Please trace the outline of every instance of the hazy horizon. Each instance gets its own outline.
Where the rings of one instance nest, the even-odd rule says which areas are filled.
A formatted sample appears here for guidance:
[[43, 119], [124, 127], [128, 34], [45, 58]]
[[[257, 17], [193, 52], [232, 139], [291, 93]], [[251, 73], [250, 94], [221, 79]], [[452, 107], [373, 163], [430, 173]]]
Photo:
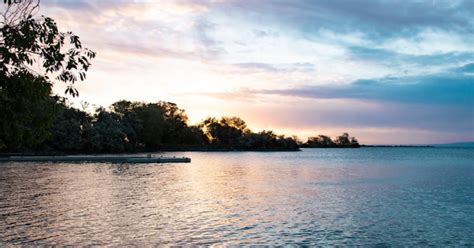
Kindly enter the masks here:
[[[72, 30], [90, 48], [98, 53], [85, 82], [76, 84], [81, 95], [74, 102], [86, 101], [98, 105], [107, 106], [120, 99], [155, 102], [160, 100], [174, 102], [187, 111], [191, 123], [196, 123], [208, 116], [238, 116], [244, 119], [253, 130], [269, 129], [281, 134], [296, 135], [303, 139], [319, 134], [334, 136], [347, 131], [364, 144], [439, 144], [474, 140], [474, 10], [472, 1], [421, 1], [400, 3], [379, 1], [293, 1], [285, 3], [278, 1], [235, 1], [217, 2], [195, 1], [63, 1], [43, 0], [40, 13], [52, 17], [63, 31]], [[62, 94], [64, 85], [56, 83], [54, 92]]]

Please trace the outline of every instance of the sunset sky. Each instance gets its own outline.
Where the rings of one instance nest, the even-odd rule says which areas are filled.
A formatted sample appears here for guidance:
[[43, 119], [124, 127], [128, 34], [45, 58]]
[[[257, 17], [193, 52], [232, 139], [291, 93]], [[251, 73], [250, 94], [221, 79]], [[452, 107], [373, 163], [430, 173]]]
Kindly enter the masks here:
[[[62, 31], [72, 31], [80, 37], [84, 45], [97, 52], [86, 81], [76, 84], [81, 96], [75, 102], [83, 101], [106, 106], [120, 99], [154, 102], [161, 100], [174, 102], [186, 110], [193, 124], [208, 116], [238, 116], [243, 118], [254, 131], [270, 129], [282, 134], [295, 134], [302, 138], [319, 134], [337, 135], [347, 131], [365, 144], [425, 144], [474, 140], [474, 1], [441, 0], [411, 1], [354, 0], [340, 1], [329, 0], [289, 1], [266, 0], [256, 1], [116, 1], [42, 0], [40, 13], [55, 19]], [[63, 93], [63, 85], [56, 83], [56, 93]]]

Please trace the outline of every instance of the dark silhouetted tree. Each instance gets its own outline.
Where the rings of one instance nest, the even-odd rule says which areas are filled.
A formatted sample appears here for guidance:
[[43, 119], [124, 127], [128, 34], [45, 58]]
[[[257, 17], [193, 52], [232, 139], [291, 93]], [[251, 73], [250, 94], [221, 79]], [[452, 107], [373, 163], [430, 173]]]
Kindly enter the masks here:
[[[84, 80], [90, 64], [90, 60], [96, 56], [94, 52], [82, 46], [79, 37], [70, 32], [60, 32], [54, 20], [45, 16], [35, 19], [34, 15], [39, 7], [39, 0], [23, 0], [4, 3], [5, 10], [0, 14], [0, 105], [0, 150], [19, 151], [27, 149], [32, 149], [43, 143], [52, 135], [49, 131], [55, 118], [54, 105], [57, 98], [51, 96], [52, 81], [49, 76], [67, 84], [66, 93], [76, 97], [79, 93], [74, 87], [74, 83], [79, 80]], [[56, 127], [67, 128], [61, 125]]]
[[241, 141], [241, 148], [248, 150], [298, 150], [299, 146], [296, 139], [292, 137], [286, 137], [282, 135], [277, 135], [270, 131], [265, 131], [265, 130], [258, 133], [249, 132], [242, 136]]
[[234, 147], [235, 148], [239, 146], [239, 141], [243, 135], [243, 134], [248, 132], [245, 122], [241, 119], [237, 117], [222, 117], [219, 121], [215, 118], [208, 118], [199, 125], [204, 129], [206, 134], [209, 138], [212, 144], [219, 146], [230, 147], [230, 148]]
[[8, 76], [0, 72], [0, 150], [17, 151], [21, 151], [34, 149], [50, 137], [49, 129], [53, 123], [56, 99], [51, 96], [51, 84], [42, 77], [35, 76], [23, 71]]
[[[83, 47], [79, 37], [70, 32], [60, 32], [54, 20], [48, 17], [33, 18], [33, 14], [37, 11], [39, 5], [39, 1], [26, 0], [19, 3], [10, 4], [2, 15], [3, 19], [0, 23], [0, 64], [0, 72], [8, 77], [19, 72], [28, 72], [37, 76], [43, 76], [48, 81], [48, 75], [53, 76], [56, 80], [64, 82], [68, 85], [65, 92], [77, 97], [78, 93], [74, 86], [75, 81], [86, 79], [86, 73], [90, 65], [90, 59], [95, 58], [95, 52]], [[37, 65], [41, 65], [41, 71], [36, 71]]]
[[164, 120], [163, 113], [159, 105], [150, 103], [134, 107], [133, 111], [141, 122], [141, 128], [136, 131], [138, 142], [142, 144], [149, 149], [157, 149], [162, 144], [163, 130]]
[[316, 137], [309, 137], [305, 145], [311, 147], [331, 147], [335, 146], [335, 144], [331, 138], [327, 136], [323, 135], [320, 135]]
[[83, 146], [85, 151], [89, 152], [100, 153], [108, 152], [112, 153], [123, 152], [125, 151], [126, 136], [124, 132], [121, 123], [115, 118], [114, 113], [109, 112], [102, 108], [98, 108], [94, 117], [92, 124], [84, 129], [84, 142]]
[[143, 120], [140, 119], [135, 109], [144, 105], [143, 103], [126, 101], [127, 100], [122, 100], [112, 104], [111, 109], [115, 114], [115, 116], [122, 126], [124, 132], [126, 136], [126, 150], [132, 152], [140, 149], [145, 144], [139, 142], [138, 138], [138, 134], [143, 128]]
[[75, 153], [83, 151], [84, 137], [84, 130], [91, 127], [92, 117], [88, 113], [68, 106], [65, 99], [60, 99], [56, 105], [56, 112], [55, 119], [50, 131], [52, 135], [48, 143], [49, 148], [55, 151], [70, 152]]
[[339, 146], [350, 146], [351, 142], [350, 141], [350, 137], [348, 133], [343, 133], [343, 134], [337, 137], [335, 141], [335, 143]]
[[356, 138], [352, 137], [350, 137], [348, 133], [343, 133], [343, 134], [337, 137], [334, 141], [329, 137], [324, 135], [320, 135], [316, 137], [309, 137], [307, 141], [303, 146], [304, 147], [318, 147], [322, 148], [331, 147], [358, 147], [360, 146]]
[[161, 101], [162, 102], [158, 102], [158, 106], [162, 109], [164, 119], [163, 136], [163, 144], [169, 144], [173, 145], [178, 144], [184, 144], [186, 137], [184, 136], [188, 127], [187, 123], [188, 119], [185, 110], [181, 109], [174, 103]]

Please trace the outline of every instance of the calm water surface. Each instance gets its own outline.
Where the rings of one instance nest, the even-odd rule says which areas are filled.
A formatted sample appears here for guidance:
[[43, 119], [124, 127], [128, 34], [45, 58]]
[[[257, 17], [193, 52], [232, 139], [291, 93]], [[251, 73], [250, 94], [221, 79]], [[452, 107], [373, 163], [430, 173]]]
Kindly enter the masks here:
[[358, 149], [305, 149], [301, 152], [264, 153], [248, 152], [243, 153], [235, 152], [219, 153], [209, 152], [169, 153], [165, 155], [188, 156], [193, 159], [191, 164], [121, 164], [6, 163], [0, 164], [0, 244], [142, 245], [157, 244], [243, 244], [396, 245], [474, 246], [474, 150], [442, 148], [362, 148]]

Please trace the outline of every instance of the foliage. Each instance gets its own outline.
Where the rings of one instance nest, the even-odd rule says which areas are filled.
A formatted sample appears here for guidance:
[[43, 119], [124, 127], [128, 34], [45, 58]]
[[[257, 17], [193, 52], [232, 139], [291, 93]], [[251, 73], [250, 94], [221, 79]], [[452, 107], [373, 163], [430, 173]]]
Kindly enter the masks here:
[[142, 142], [139, 141], [137, 132], [143, 129], [143, 120], [139, 119], [137, 113], [133, 110], [141, 103], [133, 103], [129, 101], [122, 100], [112, 104], [110, 108], [115, 114], [115, 118], [121, 123], [123, 131], [126, 136], [125, 143], [126, 141], [125, 147], [127, 151], [134, 151], [138, 149], [138, 147], [142, 146]]
[[138, 118], [142, 124], [141, 129], [136, 130], [138, 142], [142, 144], [149, 149], [157, 149], [162, 144], [163, 130], [163, 126], [164, 120], [163, 113], [161, 109], [158, 104], [148, 103], [150, 104], [143, 104], [136, 107], [133, 110]]
[[50, 135], [48, 131], [54, 120], [55, 104], [55, 99], [51, 97], [51, 84], [43, 78], [35, 76], [25, 71], [18, 71], [13, 74], [8, 76], [0, 72], [0, 149], [12, 151], [22, 151], [36, 148], [44, 142]]
[[329, 147], [334, 146], [336, 145], [332, 139], [328, 136], [322, 135], [320, 135], [316, 137], [309, 137], [307, 142], [305, 143], [309, 146], [313, 146], [318, 147], [316, 146], [323, 147]]
[[303, 146], [306, 147], [319, 147], [323, 148], [328, 147], [347, 147], [356, 148], [360, 147], [359, 143], [355, 137], [349, 137], [351, 136], [347, 133], [343, 133], [343, 134], [337, 137], [334, 141], [329, 137], [324, 135], [320, 135], [316, 137], [309, 137], [307, 141]]
[[[70, 32], [60, 32], [53, 19], [46, 17], [34, 19], [33, 16], [39, 7], [39, 0], [26, 0], [17, 2], [8, 1], [4, 12], [0, 13], [0, 76], [0, 150], [9, 151], [23, 151], [36, 150], [43, 146], [47, 145], [67, 151], [80, 149], [76, 146], [80, 141], [78, 132], [83, 124], [68, 116], [63, 116], [65, 112], [72, 112], [60, 104], [61, 100], [57, 97], [52, 97], [52, 84], [48, 76], [54, 75], [57, 80], [67, 83], [66, 93], [77, 96], [78, 92], [72, 85], [79, 79], [84, 80], [90, 64], [89, 60], [95, 57], [95, 52], [83, 47], [78, 37]], [[47, 139], [52, 139], [55, 141], [48, 144]], [[42, 71], [36, 71], [32, 68], [37, 68]]]
[[184, 142], [186, 138], [183, 134], [185, 134], [188, 127], [187, 124], [188, 118], [184, 110], [179, 108], [175, 103], [161, 101], [157, 103], [157, 104], [163, 113], [164, 122], [163, 129], [163, 143], [170, 144], [184, 144], [187, 142]]
[[195, 147], [202, 147], [208, 145], [209, 143], [207, 136], [205, 134], [202, 129], [201, 129], [197, 126], [190, 126], [183, 129], [182, 133], [180, 133], [180, 144]]
[[248, 150], [298, 150], [299, 148], [296, 139], [290, 137], [286, 137], [282, 135], [276, 135], [271, 131], [265, 131], [265, 130], [258, 133], [253, 133], [251, 132], [244, 135], [241, 139], [241, 145], [243, 149]]
[[219, 120], [215, 118], [208, 118], [199, 125], [202, 127], [209, 139], [211, 144], [217, 147], [223, 147], [228, 149], [243, 150], [299, 150], [296, 139], [280, 135], [280, 136], [275, 135], [272, 131], [264, 131], [257, 133], [253, 133], [242, 119], [238, 117], [223, 117]]
[[84, 148], [87, 152], [102, 153], [106, 152], [117, 153], [125, 151], [125, 139], [126, 137], [122, 127], [121, 123], [114, 118], [114, 114], [109, 112], [102, 108], [96, 109], [96, 113], [92, 125], [87, 127], [84, 131], [84, 135], [85, 141]]
[[246, 125], [244, 121], [237, 117], [223, 117], [219, 120], [215, 118], [208, 118], [200, 124], [206, 131], [207, 136], [209, 137], [211, 143], [215, 145], [231, 147], [237, 148], [235, 147], [239, 144], [239, 140], [247, 130]]
[[55, 151], [72, 152], [78, 152], [82, 150], [82, 146], [84, 141], [83, 136], [83, 131], [85, 127], [89, 127], [93, 118], [87, 113], [71, 107], [67, 106], [65, 99], [59, 99], [56, 105], [56, 114], [55, 119], [50, 131], [52, 136], [48, 143], [48, 146]]
[[[60, 32], [54, 20], [48, 17], [42, 16], [35, 20], [32, 15], [33, 9], [39, 7], [30, 0], [16, 5], [9, 5], [6, 11], [2, 15], [4, 19], [1, 23], [0, 32], [0, 73], [8, 75], [13, 75], [26, 70], [37, 76], [44, 76], [47, 81], [49, 75], [54, 75], [55, 79], [67, 84], [66, 93], [77, 96], [79, 92], [74, 88], [74, 83], [79, 80], [85, 80], [87, 71], [90, 66], [90, 59], [94, 58], [96, 54], [89, 49], [83, 47], [79, 37], [70, 32]], [[18, 6], [13, 13], [8, 12], [14, 7], [11, 6]], [[32, 69], [38, 67], [37, 65], [41, 66], [41, 72]]]

